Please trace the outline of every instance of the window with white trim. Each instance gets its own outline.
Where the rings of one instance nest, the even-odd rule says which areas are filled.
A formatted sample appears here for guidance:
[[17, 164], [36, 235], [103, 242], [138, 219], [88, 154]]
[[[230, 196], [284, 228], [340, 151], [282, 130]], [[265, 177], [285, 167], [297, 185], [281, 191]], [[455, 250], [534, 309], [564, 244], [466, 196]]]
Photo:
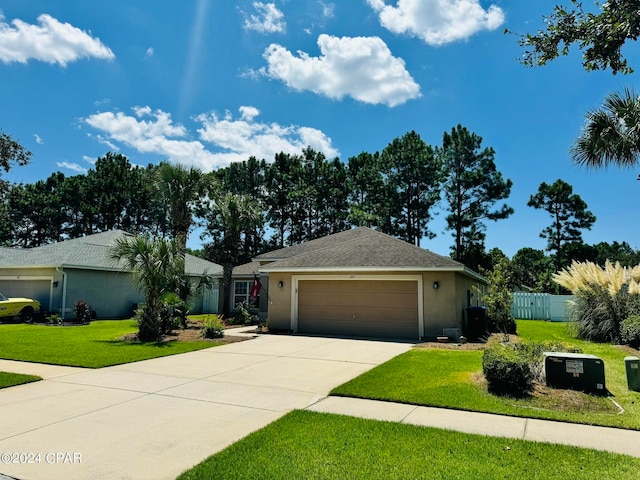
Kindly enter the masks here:
[[232, 307], [234, 310], [237, 309], [237, 305], [241, 303], [246, 303], [252, 308], [258, 308], [259, 302], [259, 297], [250, 297], [251, 287], [253, 283], [253, 280], [234, 280], [233, 299], [233, 303]]

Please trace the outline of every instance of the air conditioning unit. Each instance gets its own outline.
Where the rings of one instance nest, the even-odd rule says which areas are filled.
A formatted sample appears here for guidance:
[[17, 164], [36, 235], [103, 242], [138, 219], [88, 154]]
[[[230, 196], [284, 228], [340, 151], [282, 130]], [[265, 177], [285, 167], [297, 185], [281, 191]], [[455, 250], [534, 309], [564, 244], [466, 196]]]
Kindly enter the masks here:
[[449, 341], [455, 342], [459, 342], [459, 339], [461, 335], [461, 329], [457, 328], [444, 328], [443, 331], [443, 336], [448, 337]]
[[604, 362], [599, 358], [593, 355], [559, 352], [544, 352], [545, 365], [546, 386], [557, 388], [578, 390], [590, 393], [603, 394], [607, 394], [605, 379]]

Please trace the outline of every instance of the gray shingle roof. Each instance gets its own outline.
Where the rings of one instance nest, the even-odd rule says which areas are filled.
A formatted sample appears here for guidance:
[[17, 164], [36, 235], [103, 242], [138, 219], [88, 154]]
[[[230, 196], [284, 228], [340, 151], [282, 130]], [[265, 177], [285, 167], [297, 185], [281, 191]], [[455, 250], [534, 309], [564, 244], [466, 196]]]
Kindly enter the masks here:
[[[117, 238], [131, 235], [121, 230], [109, 231], [28, 249], [0, 248], [0, 268], [19, 267], [27, 268], [32, 267], [72, 267], [99, 270], [123, 270], [109, 258], [109, 248]], [[222, 266], [187, 254], [185, 258], [185, 269], [187, 274], [198, 275], [207, 274], [217, 276], [222, 275]]]
[[309, 241], [288, 247], [265, 253], [254, 258], [254, 260], [261, 261], [267, 261], [280, 260], [319, 249], [341, 244], [376, 232], [366, 227], [359, 227]]
[[251, 262], [234, 267], [232, 273], [233, 276], [251, 276], [257, 273], [260, 266], [260, 262], [254, 261], [256, 262]]
[[358, 228], [258, 256], [255, 260], [272, 261], [259, 269], [264, 272], [281, 271], [306, 271], [387, 270], [444, 270], [459, 271], [478, 278], [480, 276], [452, 258], [442, 256], [382, 233], [363, 227]]

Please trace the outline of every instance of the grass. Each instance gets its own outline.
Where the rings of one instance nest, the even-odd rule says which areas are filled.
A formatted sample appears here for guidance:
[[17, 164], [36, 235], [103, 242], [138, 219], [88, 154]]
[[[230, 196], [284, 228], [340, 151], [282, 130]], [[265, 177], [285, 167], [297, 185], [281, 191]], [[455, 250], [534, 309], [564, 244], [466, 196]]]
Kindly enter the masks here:
[[573, 447], [467, 434], [409, 425], [303, 411], [294, 411], [206, 460], [180, 476], [179, 480], [208, 479], [346, 479], [350, 478], [391, 479], [425, 478], [434, 479], [538, 479], [597, 478], [636, 479], [640, 468], [640, 459], [611, 453]]
[[[488, 393], [482, 375], [482, 351], [464, 351], [429, 349], [414, 349], [389, 361], [334, 389], [331, 394], [337, 395], [387, 400], [415, 404], [510, 415], [625, 428], [640, 430], [640, 393], [627, 390], [624, 358], [629, 352], [610, 344], [595, 344], [574, 339], [569, 335], [566, 324], [535, 321], [517, 321], [519, 335], [526, 340], [557, 340], [578, 345], [585, 353], [594, 354], [604, 360], [606, 384], [613, 397], [600, 397], [564, 390], [543, 389], [536, 395], [523, 399], [496, 396]], [[623, 414], [612, 400], [623, 408]]]
[[33, 382], [38, 381], [43, 379], [37, 376], [12, 373], [4, 372], [0, 372], [0, 389]]
[[4, 359], [71, 366], [97, 368], [187, 352], [215, 346], [219, 344], [215, 342], [180, 342], [172, 341], [159, 344], [122, 341], [121, 336], [137, 332], [137, 324], [135, 320], [107, 321], [95, 321], [88, 325], [78, 326], [57, 326], [14, 324], [0, 324], [0, 358]]

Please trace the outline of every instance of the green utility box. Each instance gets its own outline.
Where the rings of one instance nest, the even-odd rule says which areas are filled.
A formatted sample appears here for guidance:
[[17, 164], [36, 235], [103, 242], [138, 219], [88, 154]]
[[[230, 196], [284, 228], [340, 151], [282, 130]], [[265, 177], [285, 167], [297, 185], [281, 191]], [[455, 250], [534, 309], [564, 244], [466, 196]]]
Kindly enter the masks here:
[[629, 390], [640, 392], [640, 358], [633, 356], [629, 356], [624, 359], [626, 369], [627, 381]]
[[544, 352], [546, 386], [557, 388], [578, 390], [591, 393], [602, 394], [607, 394], [605, 379], [604, 362], [599, 358], [593, 355], [561, 352]]

